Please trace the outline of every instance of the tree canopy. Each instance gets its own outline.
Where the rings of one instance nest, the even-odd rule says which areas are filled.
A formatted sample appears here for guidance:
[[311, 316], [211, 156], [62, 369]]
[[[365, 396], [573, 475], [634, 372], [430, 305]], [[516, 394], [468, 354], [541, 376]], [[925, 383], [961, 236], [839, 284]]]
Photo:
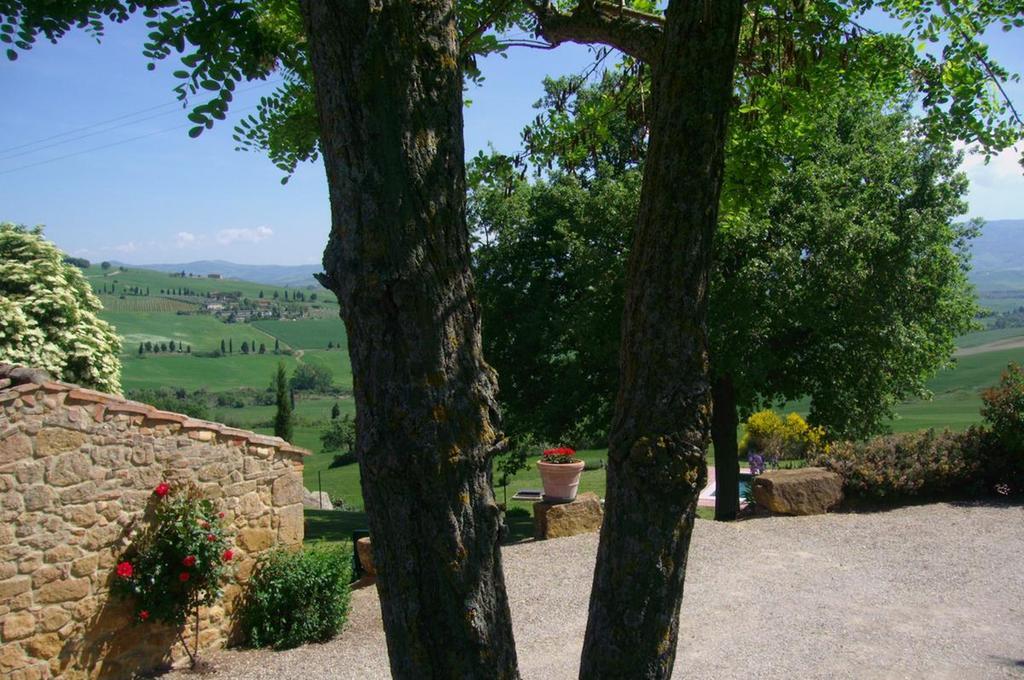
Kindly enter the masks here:
[[103, 306], [78, 267], [64, 261], [64, 254], [43, 236], [41, 226], [32, 229], [5, 221], [0, 226], [0, 361], [45, 369], [57, 378], [114, 393], [120, 393], [121, 343], [113, 327], [98, 317]]
[[[731, 379], [737, 405], [744, 413], [774, 402], [811, 397], [811, 418], [835, 436], [863, 436], [878, 430], [900, 400], [923, 394], [925, 381], [951, 358], [954, 337], [969, 328], [976, 307], [966, 278], [967, 242], [976, 227], [955, 221], [965, 212], [966, 179], [957, 169], [960, 158], [949, 146], [920, 136], [921, 122], [866, 95], [841, 91], [820, 95], [817, 110], [800, 113], [801, 137], [780, 137], [758, 148], [757, 168], [785, 167], [768, 183], [753, 184], [750, 154], [738, 153], [727, 158], [723, 211], [715, 241], [709, 309], [709, 331], [712, 373]], [[598, 84], [573, 90], [571, 80], [548, 81], [539, 135], [529, 130], [523, 163], [534, 158], [559, 170], [530, 182], [497, 155], [475, 161], [469, 214], [479, 242], [475, 252], [487, 354], [500, 373], [509, 426], [550, 439], [592, 446], [605, 439], [615, 387], [625, 263], [639, 197], [643, 128], [628, 116], [638, 105], [617, 106], [608, 117], [595, 122], [591, 103], [616, 96], [632, 85], [608, 74]], [[755, 126], [736, 125], [729, 148], [755, 147], [766, 133]]]

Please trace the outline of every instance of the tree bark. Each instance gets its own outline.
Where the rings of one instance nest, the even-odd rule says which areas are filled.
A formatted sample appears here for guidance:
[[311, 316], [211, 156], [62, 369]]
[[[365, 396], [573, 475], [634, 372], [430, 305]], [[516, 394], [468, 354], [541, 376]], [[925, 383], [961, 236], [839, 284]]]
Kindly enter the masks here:
[[711, 407], [706, 340], [706, 304], [712, 235], [716, 223], [722, 176], [726, 122], [731, 100], [733, 75], [743, 0], [673, 0], [668, 7], [661, 50], [653, 64], [651, 130], [637, 227], [630, 256], [620, 362], [620, 383], [610, 437], [605, 516], [601, 534], [580, 673], [580, 678], [669, 678], [674, 662], [687, 556], [699, 492], [706, 480], [706, 454]]
[[490, 487], [490, 456], [499, 441], [495, 375], [481, 355], [480, 312], [473, 292], [466, 225], [461, 73], [453, 2], [302, 0], [332, 212], [332, 228], [324, 256], [324, 284], [337, 294], [347, 331], [354, 381], [361, 480], [379, 576], [378, 586], [393, 678], [519, 678], [499, 548], [499, 512]]
[[715, 471], [716, 481], [715, 504], [715, 519], [721, 521], [735, 520], [739, 510], [739, 463], [736, 433], [738, 425], [738, 418], [734, 386], [730, 377], [726, 375], [715, 379], [712, 389], [713, 399], [712, 438], [715, 450]]

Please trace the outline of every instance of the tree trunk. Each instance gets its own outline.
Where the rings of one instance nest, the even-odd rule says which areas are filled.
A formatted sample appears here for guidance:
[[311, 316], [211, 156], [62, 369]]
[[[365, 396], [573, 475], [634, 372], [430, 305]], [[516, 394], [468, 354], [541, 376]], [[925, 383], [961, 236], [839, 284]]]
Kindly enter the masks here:
[[354, 381], [361, 480], [379, 576], [378, 586], [393, 678], [519, 678], [499, 548], [499, 513], [490, 485], [490, 457], [497, 442], [496, 377], [481, 355], [480, 315], [473, 291], [466, 225], [461, 73], [453, 2], [302, 0], [332, 212], [331, 236], [324, 254], [324, 284], [337, 294], [347, 331]]
[[675, 0], [668, 6], [663, 43], [653, 66], [651, 129], [638, 222], [630, 257], [620, 359], [620, 383], [610, 437], [605, 518], [601, 534], [580, 673], [580, 678], [670, 678], [675, 654], [687, 556], [698, 495], [707, 477], [705, 460], [711, 412], [706, 343], [706, 303], [712, 234], [716, 223], [723, 164], [726, 120], [731, 101], [733, 72], [743, 0]]
[[734, 387], [731, 378], [727, 375], [718, 378], [714, 381], [712, 389], [713, 399], [712, 438], [715, 449], [715, 469], [716, 481], [715, 504], [715, 519], [722, 521], [735, 520], [739, 509], [739, 465], [736, 433], [738, 425], [738, 419]]

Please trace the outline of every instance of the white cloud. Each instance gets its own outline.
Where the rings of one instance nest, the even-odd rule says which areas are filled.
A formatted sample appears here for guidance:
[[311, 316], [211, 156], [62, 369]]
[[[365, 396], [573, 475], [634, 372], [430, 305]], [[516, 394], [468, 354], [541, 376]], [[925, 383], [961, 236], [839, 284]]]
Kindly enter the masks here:
[[962, 168], [968, 175], [973, 185], [988, 188], [1019, 188], [1024, 181], [1024, 168], [1020, 164], [1022, 155], [1020, 150], [1013, 148], [1008, 148], [995, 156], [986, 164], [983, 156], [977, 154], [967, 155], [962, 164]]
[[1019, 144], [1016, 148], [1007, 149], [996, 155], [986, 164], [983, 155], [966, 155], [961, 167], [970, 180], [970, 187], [967, 198], [969, 205], [969, 215], [990, 220], [1001, 219], [1018, 219], [1023, 216], [1020, 198], [1024, 193], [1024, 168], [1020, 164], [1024, 145]]
[[265, 226], [261, 226], [254, 228], [244, 228], [224, 229], [217, 232], [216, 237], [216, 241], [222, 245], [229, 245], [236, 242], [256, 243], [264, 240], [273, 235], [273, 230]]
[[113, 246], [111, 249], [114, 251], [122, 253], [133, 253], [139, 250], [139, 246], [133, 241]]
[[190, 232], [184, 231], [176, 233], [176, 243], [177, 247], [182, 248], [192, 245], [196, 242], [196, 235]]

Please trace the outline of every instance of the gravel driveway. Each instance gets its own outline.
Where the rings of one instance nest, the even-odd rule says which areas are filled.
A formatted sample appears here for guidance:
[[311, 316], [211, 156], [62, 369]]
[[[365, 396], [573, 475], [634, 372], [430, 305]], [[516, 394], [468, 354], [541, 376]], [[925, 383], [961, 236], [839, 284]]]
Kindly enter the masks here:
[[[934, 504], [869, 514], [837, 514], [817, 517], [760, 519], [728, 524], [698, 520], [693, 540], [675, 672], [675, 678], [1024, 678], [1024, 506]], [[587, 598], [597, 542], [596, 535], [514, 545], [503, 550], [522, 675], [526, 680], [575, 679], [587, 612]], [[354, 592], [352, 617], [343, 634], [331, 642], [283, 652], [226, 651], [210, 657], [222, 678], [283, 680], [287, 678], [361, 680], [390, 677], [375, 588]], [[539, 573], [551, 574], [541, 584]]]

